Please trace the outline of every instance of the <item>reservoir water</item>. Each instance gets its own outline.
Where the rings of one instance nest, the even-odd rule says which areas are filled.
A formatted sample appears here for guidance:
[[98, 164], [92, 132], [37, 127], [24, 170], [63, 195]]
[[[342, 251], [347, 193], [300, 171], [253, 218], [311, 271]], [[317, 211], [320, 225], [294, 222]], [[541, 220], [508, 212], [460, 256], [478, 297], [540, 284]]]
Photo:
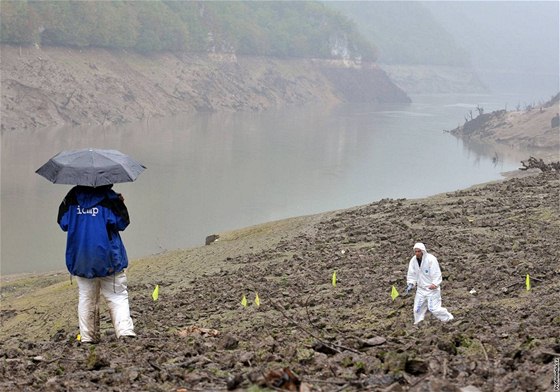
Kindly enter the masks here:
[[117, 149], [142, 162], [148, 168], [135, 183], [116, 184], [114, 189], [123, 194], [131, 216], [131, 224], [122, 236], [131, 259], [167, 250], [203, 245], [206, 235], [279, 219], [362, 205], [385, 198], [418, 198], [501, 178], [501, 173], [519, 168], [519, 161], [495, 154], [491, 149], [479, 150], [444, 132], [464, 122], [465, 115], [479, 104], [489, 111], [514, 107], [520, 101], [515, 96], [467, 95], [412, 96], [414, 103], [397, 105], [352, 105], [291, 107], [263, 112], [223, 113], [182, 115], [120, 126], [70, 127], [3, 132], [1, 144], [1, 274], [64, 270], [65, 236], [56, 223], [58, 206], [71, 186], [52, 184], [33, 172], [60, 150], [90, 147]]

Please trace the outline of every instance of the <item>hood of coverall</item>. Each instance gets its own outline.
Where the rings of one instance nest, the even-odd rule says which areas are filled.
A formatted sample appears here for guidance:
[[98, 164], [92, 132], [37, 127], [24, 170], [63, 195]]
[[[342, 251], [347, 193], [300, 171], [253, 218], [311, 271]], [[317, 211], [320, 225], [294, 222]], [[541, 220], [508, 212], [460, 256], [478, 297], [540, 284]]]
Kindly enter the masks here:
[[422, 259], [424, 259], [428, 253], [424, 244], [420, 242], [419, 242], [414, 245], [413, 250], [418, 249], [420, 249], [421, 250], [423, 255], [422, 254]]

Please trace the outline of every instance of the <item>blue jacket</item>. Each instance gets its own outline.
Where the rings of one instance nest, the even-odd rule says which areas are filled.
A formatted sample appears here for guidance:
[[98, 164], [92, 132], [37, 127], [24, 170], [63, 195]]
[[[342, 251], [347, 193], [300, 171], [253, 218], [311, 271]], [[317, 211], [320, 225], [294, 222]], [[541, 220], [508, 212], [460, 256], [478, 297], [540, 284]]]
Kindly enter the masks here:
[[125, 248], [119, 233], [127, 227], [130, 222], [128, 212], [121, 197], [111, 189], [112, 185], [93, 188], [94, 187], [77, 186], [70, 190], [60, 206], [57, 220], [62, 230], [67, 232], [66, 264], [69, 272], [73, 275], [88, 278], [108, 276], [121, 271], [128, 266], [128, 260]]

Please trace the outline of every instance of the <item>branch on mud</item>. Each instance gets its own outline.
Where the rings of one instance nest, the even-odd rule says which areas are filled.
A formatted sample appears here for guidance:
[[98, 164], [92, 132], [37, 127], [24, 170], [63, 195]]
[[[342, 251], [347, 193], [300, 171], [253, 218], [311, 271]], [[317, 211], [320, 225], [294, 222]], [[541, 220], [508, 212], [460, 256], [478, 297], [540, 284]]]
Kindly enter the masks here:
[[285, 309], [280, 305], [271, 300], [269, 300], [272, 306], [282, 314], [282, 316], [292, 323], [295, 326], [307, 334], [315, 339], [320, 343], [332, 349], [337, 352], [341, 352], [340, 350], [350, 351], [357, 354], [362, 354], [361, 352], [345, 346], [333, 343], [327, 342], [323, 340], [316, 335], [305, 328], [285, 313]]
[[163, 368], [156, 364], [152, 361], [148, 361], [148, 364], [152, 366], [155, 369], [162, 372]]
[[306, 380], [311, 383], [321, 383], [325, 384], [342, 385], [347, 385], [347, 381], [345, 380], [324, 380], [308, 378]]
[[553, 356], [560, 357], [560, 353], [558, 353], [547, 351], [541, 351], [542, 354], [545, 354]]
[[483, 343], [479, 338], [478, 340], [484, 354], [486, 361], [489, 362], [489, 358], [486, 350]]

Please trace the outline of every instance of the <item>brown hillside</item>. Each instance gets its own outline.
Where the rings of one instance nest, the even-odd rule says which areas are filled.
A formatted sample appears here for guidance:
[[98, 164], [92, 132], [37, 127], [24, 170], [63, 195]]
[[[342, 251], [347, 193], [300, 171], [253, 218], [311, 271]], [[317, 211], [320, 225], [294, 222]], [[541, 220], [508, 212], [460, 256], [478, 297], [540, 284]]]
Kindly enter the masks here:
[[47, 48], [23, 48], [1, 45], [1, 128], [5, 130], [63, 125], [114, 124], [176, 114], [181, 112], [212, 111], [260, 110], [276, 106], [317, 102], [410, 102], [406, 94], [392, 83], [385, 73], [374, 64], [357, 65], [324, 60], [288, 59], [237, 56], [233, 54], [172, 54], [168, 53], [146, 56], [122, 50]]

